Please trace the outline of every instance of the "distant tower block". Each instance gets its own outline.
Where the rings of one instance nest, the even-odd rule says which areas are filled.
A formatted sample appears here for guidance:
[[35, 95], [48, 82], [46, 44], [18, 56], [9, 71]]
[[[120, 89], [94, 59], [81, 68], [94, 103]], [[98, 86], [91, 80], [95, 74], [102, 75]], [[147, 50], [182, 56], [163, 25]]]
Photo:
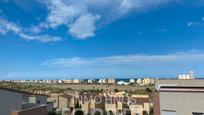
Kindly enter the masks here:
[[190, 71], [188, 74], [184, 74], [178, 75], [178, 79], [181, 80], [194, 80], [195, 78], [194, 71]]
[[189, 74], [190, 75], [190, 79], [195, 79], [194, 72], [195, 71], [190, 71]]

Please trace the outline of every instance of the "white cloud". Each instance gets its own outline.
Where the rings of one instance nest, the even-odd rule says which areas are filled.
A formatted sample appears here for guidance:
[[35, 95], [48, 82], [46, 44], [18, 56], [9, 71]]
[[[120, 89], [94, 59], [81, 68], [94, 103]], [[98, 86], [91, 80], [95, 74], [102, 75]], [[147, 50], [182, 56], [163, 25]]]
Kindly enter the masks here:
[[95, 25], [96, 21], [101, 17], [97, 16], [94, 16], [90, 14], [85, 14], [87, 15], [83, 15], [78, 18], [73, 24], [70, 24], [70, 28], [69, 30], [70, 34], [74, 36], [79, 39], [85, 39], [85, 38], [94, 36], [94, 33], [96, 29]]
[[[155, 8], [167, 3], [171, 1], [169, 0], [77, 0], [79, 1], [73, 0], [48, 0], [43, 2], [47, 7], [49, 12], [48, 14], [45, 22], [41, 22], [39, 26], [34, 30], [37, 32], [44, 29], [51, 28], [56, 28], [63, 25], [67, 27], [67, 29], [71, 35], [78, 39], [83, 39], [87, 38], [92, 37], [95, 35], [96, 28], [96, 23], [107, 23], [102, 21], [113, 20], [115, 20], [130, 12], [137, 12], [152, 8]], [[98, 17], [102, 17], [100, 19], [100, 21]]]
[[121, 0], [121, 4], [120, 4], [123, 9], [120, 11], [123, 12], [128, 13], [130, 11], [139, 11], [152, 8], [156, 7], [160, 7], [159, 6], [164, 4], [170, 2], [170, 0]]
[[[42, 0], [36, 0], [42, 3], [47, 7], [48, 13], [46, 19], [38, 24], [39, 25], [34, 25], [29, 31], [35, 34], [36, 34], [46, 30], [49, 29], [57, 30], [59, 26], [65, 26], [70, 35], [77, 39], [84, 39], [95, 36], [95, 31], [99, 28], [106, 24], [116, 20], [122, 17], [131, 12], [140, 12], [152, 10], [153, 8], [157, 8], [164, 5], [169, 3], [170, 2], [176, 2], [176, 4], [178, 0], [76, 0]], [[0, 30], [1, 33], [6, 33], [6, 31], [1, 29]], [[190, 24], [188, 25], [192, 25], [194, 24]]]
[[4, 35], [9, 32], [13, 33], [26, 40], [36, 40], [42, 42], [47, 42], [56, 41], [60, 41], [61, 39], [60, 37], [45, 35], [32, 35], [26, 34], [22, 28], [21, 26], [20, 28], [20, 26], [8, 21], [3, 18], [0, 18], [0, 34]]
[[73, 22], [71, 21], [75, 20], [73, 19], [78, 17], [82, 14], [86, 13], [86, 8], [84, 8], [83, 4], [79, 4], [76, 0], [75, 3], [69, 4], [71, 3], [66, 3], [65, 1], [61, 0], [51, 0], [49, 1], [51, 2], [47, 3], [49, 12], [47, 19], [48, 26], [54, 27], [65, 24], [66, 25], [68, 23]]
[[187, 25], [189, 27], [200, 25], [198, 22], [188, 22]]
[[2, 18], [0, 18], [0, 33], [2, 34], [6, 34], [8, 32], [13, 32], [17, 34], [18, 33], [21, 31], [21, 28], [20, 28], [15, 24], [9, 22]]
[[88, 65], [92, 63], [90, 60], [87, 60], [79, 57], [76, 57], [68, 59], [64, 58], [61, 58], [57, 59], [49, 60], [43, 63], [43, 65], [47, 66], [51, 66], [66, 67], [76, 67], [82, 65]]
[[195, 64], [204, 63], [204, 53], [200, 52], [191, 51], [187, 52], [181, 52], [163, 55], [129, 55], [113, 56], [107, 57], [87, 58], [76, 57], [72, 58], [65, 58], [55, 59], [49, 60], [43, 63], [42, 65], [50, 67], [65, 68], [72, 68], [91, 67], [102, 67], [109, 68], [110, 66], [119, 67], [120, 65], [125, 66], [141, 67], [150, 66], [150, 67], [155, 66], [161, 66], [166, 67], [174, 65], [176, 67], [182, 65], [188, 65]]
[[21, 33], [20, 35], [19, 33], [19, 36], [26, 40], [37, 40], [41, 42], [51, 42], [63, 40], [59, 37], [46, 35], [41, 35], [33, 36]]

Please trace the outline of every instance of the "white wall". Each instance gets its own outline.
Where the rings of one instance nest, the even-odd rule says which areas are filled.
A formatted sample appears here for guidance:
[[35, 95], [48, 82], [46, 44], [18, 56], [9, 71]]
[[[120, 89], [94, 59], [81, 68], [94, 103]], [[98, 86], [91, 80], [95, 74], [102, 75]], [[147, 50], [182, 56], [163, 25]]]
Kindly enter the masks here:
[[[28, 102], [31, 103], [43, 104], [46, 105], [47, 103], [47, 96], [35, 95], [37, 96], [30, 96]], [[38, 103], [39, 102], [41, 103]]]
[[162, 113], [162, 110], [172, 111], [176, 111], [176, 115], [192, 115], [193, 112], [204, 113], [204, 93], [200, 93], [192, 92], [188, 93], [182, 92], [160, 92], [160, 103], [161, 113]]

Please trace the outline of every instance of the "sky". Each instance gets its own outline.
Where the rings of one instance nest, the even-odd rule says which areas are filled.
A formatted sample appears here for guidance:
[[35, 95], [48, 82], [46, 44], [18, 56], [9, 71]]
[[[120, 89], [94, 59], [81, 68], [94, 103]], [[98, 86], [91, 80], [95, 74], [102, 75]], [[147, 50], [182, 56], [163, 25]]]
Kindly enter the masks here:
[[184, 74], [193, 69], [197, 77], [204, 77], [204, 11], [204, 0], [76, 0], [0, 0], [0, 79], [35, 79], [84, 78], [137, 78], [146, 76], [149, 77], [177, 77], [178, 74]]

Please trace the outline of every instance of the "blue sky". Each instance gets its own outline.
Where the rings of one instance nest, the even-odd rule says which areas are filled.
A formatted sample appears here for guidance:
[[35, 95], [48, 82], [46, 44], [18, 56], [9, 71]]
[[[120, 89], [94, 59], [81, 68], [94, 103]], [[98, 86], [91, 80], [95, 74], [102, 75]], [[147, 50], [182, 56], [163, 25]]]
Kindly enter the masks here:
[[0, 7], [0, 79], [46, 79], [69, 78], [74, 78], [129, 77], [145, 76], [158, 77], [175, 77], [179, 74], [186, 73], [190, 70], [194, 70], [198, 77], [203, 77], [204, 73], [204, 41], [203, 37], [204, 29], [204, 1], [202, 0], [111, 0], [28, 0], [0, 0]]

